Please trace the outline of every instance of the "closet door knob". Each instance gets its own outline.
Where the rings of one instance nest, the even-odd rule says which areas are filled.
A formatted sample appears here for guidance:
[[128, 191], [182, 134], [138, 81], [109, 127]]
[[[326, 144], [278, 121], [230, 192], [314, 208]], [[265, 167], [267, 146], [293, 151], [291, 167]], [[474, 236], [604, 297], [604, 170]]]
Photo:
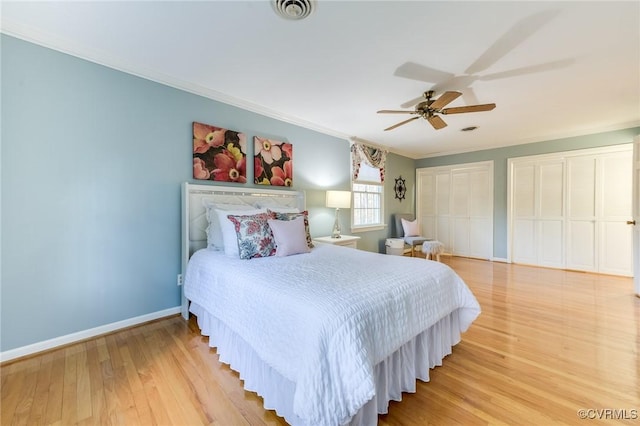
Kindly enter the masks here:
[[636, 223], [636, 221], [634, 220], [630, 220], [632, 221], [627, 221], [626, 224], [631, 225], [635, 225]]

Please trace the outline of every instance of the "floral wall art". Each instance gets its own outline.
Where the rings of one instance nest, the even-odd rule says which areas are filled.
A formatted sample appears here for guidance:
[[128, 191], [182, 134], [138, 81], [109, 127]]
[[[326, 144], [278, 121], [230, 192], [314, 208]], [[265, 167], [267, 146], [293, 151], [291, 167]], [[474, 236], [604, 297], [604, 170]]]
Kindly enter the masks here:
[[198, 122], [193, 122], [193, 179], [227, 182], [246, 183], [246, 135], [242, 133]]
[[258, 184], [278, 186], [292, 186], [293, 180], [293, 161], [292, 144], [288, 143], [255, 136], [254, 139], [254, 175], [255, 177], [254, 182]]

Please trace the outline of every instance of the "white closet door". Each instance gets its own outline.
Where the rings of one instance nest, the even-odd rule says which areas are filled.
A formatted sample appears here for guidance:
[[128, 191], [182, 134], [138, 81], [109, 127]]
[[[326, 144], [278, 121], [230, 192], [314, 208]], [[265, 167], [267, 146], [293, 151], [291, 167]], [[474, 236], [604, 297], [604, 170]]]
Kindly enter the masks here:
[[600, 159], [600, 184], [597, 188], [601, 191], [600, 218], [600, 235], [601, 243], [599, 247], [599, 272], [629, 276], [633, 276], [632, 255], [632, 228], [625, 223], [632, 215], [632, 178], [632, 156], [627, 152], [606, 155]]
[[523, 164], [514, 167], [512, 182], [513, 221], [512, 234], [512, 261], [517, 263], [532, 264], [537, 264], [536, 208], [535, 206], [536, 188], [536, 168], [535, 164]]
[[597, 271], [596, 256], [597, 243], [596, 238], [597, 233], [596, 224], [596, 158], [591, 156], [567, 158], [567, 236], [566, 241], [567, 247], [566, 268], [587, 271]]
[[629, 276], [633, 275], [632, 256], [632, 228], [627, 225], [631, 212], [632, 196], [632, 157], [631, 144], [528, 157], [509, 160], [510, 180], [510, 208], [509, 212], [510, 234], [510, 258], [513, 262]]
[[418, 169], [416, 179], [418, 183], [417, 200], [418, 214], [422, 221], [425, 236], [437, 239], [445, 245], [445, 252], [456, 255], [490, 259], [493, 254], [493, 162], [483, 162], [422, 169]]
[[537, 236], [538, 264], [553, 267], [564, 267], [564, 225], [564, 161], [548, 161], [538, 165], [538, 188]]
[[452, 239], [452, 254], [460, 256], [469, 256], [469, 172], [465, 171], [454, 171], [451, 176], [451, 203]]
[[452, 242], [450, 230], [450, 174], [448, 171], [445, 173], [436, 173], [436, 196], [435, 200], [437, 217], [436, 224], [436, 239], [444, 244], [446, 253], [451, 253], [452, 246]]
[[437, 234], [436, 229], [436, 206], [434, 202], [436, 190], [435, 185], [435, 176], [432, 174], [423, 174], [418, 176], [418, 183], [417, 187], [421, 196], [417, 197], [419, 219], [422, 229], [421, 235], [434, 239]]
[[469, 190], [468, 194], [469, 206], [469, 238], [468, 256], [473, 257], [487, 259], [492, 258], [493, 244], [493, 224], [492, 205], [493, 201], [492, 180], [492, 169], [485, 167], [478, 170], [474, 170], [469, 173]]

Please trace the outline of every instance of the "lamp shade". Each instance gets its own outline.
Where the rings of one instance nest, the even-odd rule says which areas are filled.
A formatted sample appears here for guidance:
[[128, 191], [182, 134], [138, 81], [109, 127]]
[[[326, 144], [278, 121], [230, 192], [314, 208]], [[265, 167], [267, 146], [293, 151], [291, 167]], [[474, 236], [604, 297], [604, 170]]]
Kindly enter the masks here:
[[330, 190], [326, 192], [326, 207], [335, 208], [350, 208], [351, 204], [351, 191], [338, 191]]

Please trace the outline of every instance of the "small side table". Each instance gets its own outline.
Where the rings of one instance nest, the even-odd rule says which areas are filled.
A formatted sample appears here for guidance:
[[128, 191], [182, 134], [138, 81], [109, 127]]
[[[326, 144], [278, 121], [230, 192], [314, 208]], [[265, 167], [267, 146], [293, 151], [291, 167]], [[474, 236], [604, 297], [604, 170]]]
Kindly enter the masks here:
[[330, 236], [326, 236], [313, 238], [313, 242], [316, 243], [327, 244], [338, 245], [352, 248], [357, 249], [357, 242], [362, 238], [358, 236], [342, 235], [341, 238], [333, 238]]

